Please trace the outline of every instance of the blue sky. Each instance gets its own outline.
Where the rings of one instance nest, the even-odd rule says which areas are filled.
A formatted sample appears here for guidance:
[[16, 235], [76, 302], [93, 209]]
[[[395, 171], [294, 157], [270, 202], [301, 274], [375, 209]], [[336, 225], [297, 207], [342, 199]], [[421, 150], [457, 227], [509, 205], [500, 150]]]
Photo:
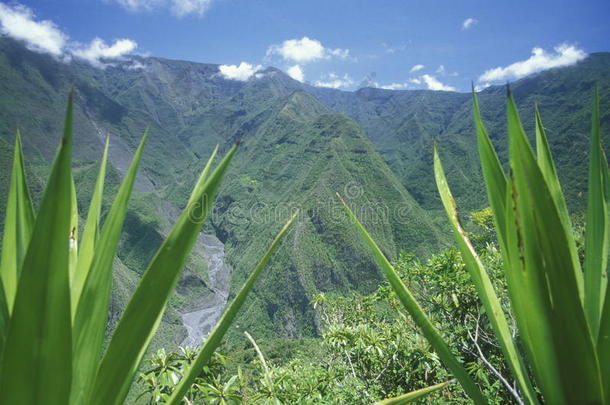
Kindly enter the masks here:
[[436, 90], [468, 91], [471, 80], [480, 87], [493, 83], [503, 83], [543, 69], [575, 63], [591, 52], [610, 51], [610, 1], [519, 1], [431, 0], [427, 1], [297, 0], [32, 0], [18, 2], [0, 1], [0, 31], [26, 41], [31, 48], [66, 60], [77, 56], [99, 67], [129, 53], [135, 53], [225, 65], [220, 71], [228, 78], [247, 81], [259, 67], [274, 66], [288, 72], [297, 79], [315, 84], [352, 90], [364, 84], [397, 89], [428, 88]]

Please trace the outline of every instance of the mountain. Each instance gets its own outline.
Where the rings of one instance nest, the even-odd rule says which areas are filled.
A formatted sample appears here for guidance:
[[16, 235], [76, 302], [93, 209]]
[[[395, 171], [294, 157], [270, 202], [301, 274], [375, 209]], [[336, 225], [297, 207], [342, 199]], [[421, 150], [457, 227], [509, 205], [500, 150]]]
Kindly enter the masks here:
[[[214, 234], [224, 246], [224, 257], [232, 269], [229, 293], [235, 293], [273, 237], [295, 207], [301, 209], [299, 219], [254, 290], [237, 325], [258, 335], [303, 336], [316, 334], [316, 316], [309, 302], [320, 292], [344, 294], [373, 291], [381, 278], [366, 249], [339, 206], [334, 192], [343, 194], [390, 258], [403, 249], [424, 257], [451, 241], [438, 201], [431, 168], [432, 143], [438, 142], [450, 182], [464, 213], [486, 205], [471, 119], [470, 95], [450, 92], [416, 91], [394, 91], [366, 88], [353, 92], [316, 88], [293, 80], [277, 69], [268, 68], [245, 82], [227, 80], [220, 76], [217, 65], [136, 56], [101, 69], [76, 61], [66, 63], [28, 50], [21, 44], [4, 36], [0, 43], [0, 192], [6, 191], [15, 128], [20, 126], [34, 199], [39, 198], [61, 131], [68, 88], [76, 88], [74, 162], [81, 213], [87, 205], [105, 135], [111, 134], [110, 165], [107, 192], [112, 196], [146, 127], [151, 130], [115, 265], [111, 325], [117, 319], [144, 268], [188, 198], [191, 187], [214, 146], [220, 144], [221, 153], [238, 140], [242, 143], [220, 192], [204, 232]], [[547, 71], [515, 82], [511, 87], [523, 110], [526, 129], [531, 129], [532, 105], [538, 101], [573, 209], [582, 209], [588, 127], [592, 86], [598, 80], [602, 95], [602, 128], [608, 135], [610, 96], [610, 54], [594, 54], [575, 66]], [[207, 273], [210, 254], [202, 242], [197, 244], [154, 344], [177, 344], [186, 336], [181, 316], [214, 300], [209, 298], [215, 288]], [[480, 93], [483, 117], [504, 157], [504, 88], [492, 87]]]
[[[404, 186], [425, 209], [438, 210], [440, 206], [430, 164], [432, 160], [432, 145], [436, 141], [439, 145], [450, 183], [460, 205], [467, 210], [478, 209], [484, 202], [484, 192], [475, 141], [470, 94], [439, 91], [396, 91], [367, 88], [349, 92], [307, 86], [308, 91], [334, 111], [346, 113], [361, 125], [386, 162], [401, 180]], [[592, 97], [595, 83], [600, 85], [602, 132], [610, 145], [610, 53], [595, 53], [573, 66], [553, 69], [529, 76], [510, 84], [521, 114], [524, 127], [530, 135], [534, 132], [534, 105], [538, 104], [557, 163], [561, 179], [566, 189], [568, 199], [575, 209], [584, 209], [586, 189], [586, 166]], [[506, 156], [505, 105], [505, 86], [493, 86], [478, 93], [483, 118], [502, 158]]]

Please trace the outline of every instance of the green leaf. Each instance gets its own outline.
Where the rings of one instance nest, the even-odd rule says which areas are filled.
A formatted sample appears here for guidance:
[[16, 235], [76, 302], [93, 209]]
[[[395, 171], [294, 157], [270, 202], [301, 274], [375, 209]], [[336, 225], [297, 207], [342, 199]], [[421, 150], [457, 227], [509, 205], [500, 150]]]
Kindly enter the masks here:
[[586, 315], [593, 335], [596, 339], [599, 331], [602, 301], [605, 293], [607, 282], [608, 240], [608, 208], [605, 193], [605, 177], [604, 173], [607, 169], [607, 163], [604, 162], [600, 134], [599, 107], [599, 98], [598, 89], [596, 86], [594, 98], [592, 120], [592, 128], [589, 153], [588, 200], [586, 219], [585, 248], [585, 270], [584, 274], [585, 288], [584, 298]]
[[467, 394], [475, 404], [487, 404], [487, 400], [483, 396], [481, 391], [474, 381], [469, 375], [459, 360], [455, 357], [439, 332], [434, 326], [423, 310], [377, 245], [360, 222], [340, 196], [337, 195], [343, 204], [345, 211], [355, 225], [372, 252], [376, 262], [383, 272], [399, 299], [414, 321], [421, 329], [423, 334], [437, 353], [444, 364], [453, 374], [460, 383]]
[[[572, 230], [572, 225], [570, 217], [551, 153], [546, 134], [539, 111], [537, 106], [535, 107], [536, 135], [536, 143], [537, 159], [538, 165], [557, 208], [557, 211], [565, 229]], [[572, 232], [566, 233], [568, 246], [578, 290], [579, 296], [584, 301], [583, 282], [582, 271], [575, 241]]]
[[69, 275], [69, 240], [71, 216], [71, 168], [73, 97], [72, 91], [69, 96], [64, 135], [47, 184], [25, 256], [17, 290], [6, 343], [6, 348], [0, 370], [0, 403], [7, 404], [34, 405], [38, 404], [65, 405], [69, 400], [72, 369], [72, 348]]
[[512, 175], [509, 211], [513, 211], [511, 215], [507, 215], [507, 229], [510, 225], [509, 240], [509, 269], [508, 282], [514, 284], [509, 291], [518, 325], [524, 331], [523, 340], [538, 383], [546, 402], [555, 404], [572, 403], [602, 403], [602, 395], [599, 366], [594, 345], [581, 303], [568, 235], [572, 230], [566, 228], [551, 190], [540, 168], [522, 127], [513, 98], [509, 94], [508, 107], [509, 161]]
[[391, 398], [376, 402], [374, 405], [397, 405], [409, 403], [414, 401], [425, 397], [448, 386], [452, 381], [449, 381], [438, 384], [424, 388], [405, 394], [401, 395], [397, 397]]
[[77, 265], [75, 275], [71, 285], [72, 293], [72, 301], [73, 317], [76, 317], [76, 310], [84, 285], [86, 279], [90, 269], [99, 235], [99, 225], [104, 187], [104, 183], [106, 171], [108, 150], [109, 146], [109, 137], [107, 137], [97, 179], [94, 187], [94, 191], [92, 196], [82, 237], [79, 248]]
[[233, 321], [263, 269], [274, 252], [278, 247], [280, 242], [298, 215], [297, 211], [280, 231], [272, 242], [270, 246], [237, 294], [235, 298], [225, 310], [221, 318], [208, 337], [204, 345], [193, 362], [191, 366], [175, 388], [170, 398], [167, 402], [167, 405], [179, 405], [185, 395], [197, 376], [201, 373], [202, 368], [207, 365], [216, 349], [220, 344], [224, 335]]
[[[70, 189], [71, 209], [70, 234], [69, 235], [69, 276], [70, 286], [74, 285], [73, 284], [76, 271], [78, 256], [78, 211], [76, 191], [74, 180], [71, 172], [70, 174], [71, 191]], [[73, 312], [71, 316], [74, 316]]]
[[2, 358], [4, 350], [8, 328], [10, 320], [10, 316], [8, 310], [3, 284], [0, 281], [0, 364], [2, 364]]
[[[74, 319], [74, 363], [73, 368], [79, 372], [73, 374], [71, 404], [78, 404], [87, 403], [87, 399], [93, 384], [98, 365], [107, 324], [108, 311], [112, 282], [112, 267], [114, 260], [128, 206], [128, 202], [132, 192], [143, 151], [148, 135], [147, 131], [143, 137], [107, 216], [95, 248], [91, 250], [93, 256], [86, 278], [83, 282], [82, 290]], [[102, 167], [99, 174], [94, 197], [99, 201], [92, 201], [92, 205], [101, 205], [101, 186], [99, 182], [103, 183]], [[91, 234], [97, 231], [97, 225], [90, 222], [99, 221], [99, 211], [96, 218], [88, 219], [97, 214], [90, 212], [87, 222], [91, 227], [85, 237], [92, 238]]]
[[8, 313], [11, 314], [22, 264], [31, 236], [35, 217], [26, 178], [22, 151], [20, 131], [16, 132], [13, 163], [4, 224], [2, 250], [0, 260], [0, 275], [4, 288]]
[[487, 273], [483, 265], [460, 222], [457, 207], [448, 185], [440, 159], [435, 144], [434, 151], [434, 168], [436, 183], [447, 215], [452, 227], [457, 244], [478, 294], [506, 360], [528, 404], [538, 404], [535, 391], [529, 379], [526, 367], [512, 338], [511, 332], [502, 307]]
[[169, 235], [157, 252], [145, 273], [124, 312], [111, 339], [107, 350], [101, 362], [90, 399], [90, 404], [109, 405], [122, 403], [128, 392], [129, 387], [143, 356], [158, 325], [170, 295], [179, 279], [183, 267], [202, 226], [237, 147], [235, 144], [228, 152], [219, 165], [192, 199], [195, 203], [186, 207]]

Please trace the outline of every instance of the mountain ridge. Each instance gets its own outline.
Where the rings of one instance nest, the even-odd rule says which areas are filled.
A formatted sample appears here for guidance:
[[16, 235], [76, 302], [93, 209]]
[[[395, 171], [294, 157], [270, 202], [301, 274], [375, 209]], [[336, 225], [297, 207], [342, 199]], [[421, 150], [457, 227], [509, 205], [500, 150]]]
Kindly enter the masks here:
[[[0, 167], [7, 167], [15, 126], [21, 125], [28, 172], [38, 196], [60, 135], [67, 90], [73, 85], [77, 91], [75, 111], [75, 167], [81, 212], [86, 205], [105, 134], [112, 133], [108, 191], [112, 193], [146, 127], [151, 131], [142, 166], [115, 268], [112, 319], [117, 318], [145, 263], [186, 201], [202, 165], [217, 143], [224, 152], [234, 141], [241, 140], [240, 151], [222, 187], [212, 216], [204, 228], [225, 243], [226, 254], [233, 269], [231, 287], [233, 294], [281, 224], [286, 213], [259, 224], [255, 216], [301, 206], [302, 215], [253, 293], [238, 324], [264, 335], [301, 336], [316, 335], [316, 315], [309, 303], [317, 293], [371, 292], [381, 278], [365, 248], [337, 207], [334, 192], [343, 193], [353, 209], [381, 208], [383, 216], [366, 224], [391, 259], [404, 249], [423, 257], [450, 242], [432, 178], [432, 143], [438, 143], [452, 189], [463, 212], [483, 208], [485, 201], [471, 119], [470, 94], [413, 90], [397, 91], [367, 88], [352, 92], [314, 87], [294, 80], [276, 68], [266, 68], [259, 76], [242, 83], [220, 77], [217, 65], [157, 58], [134, 57], [145, 69], [127, 68], [128, 60], [102, 70], [80, 62], [67, 64], [30, 51], [15, 41], [3, 37], [0, 41]], [[602, 93], [602, 131], [607, 134], [610, 121], [610, 53], [593, 54], [574, 66], [539, 73], [511, 84], [524, 118], [531, 115], [533, 103], [539, 101], [571, 207], [582, 209], [584, 168], [592, 86], [597, 79]], [[156, 343], [181, 342], [184, 335], [179, 316], [198, 295], [205, 294], [206, 270], [202, 252], [196, 252], [186, 269], [179, 293], [173, 298]], [[504, 88], [495, 86], [479, 92], [483, 116], [503, 159], [507, 156], [503, 131]], [[0, 190], [6, 189], [7, 179], [0, 177]], [[532, 124], [524, 119], [527, 130]]]

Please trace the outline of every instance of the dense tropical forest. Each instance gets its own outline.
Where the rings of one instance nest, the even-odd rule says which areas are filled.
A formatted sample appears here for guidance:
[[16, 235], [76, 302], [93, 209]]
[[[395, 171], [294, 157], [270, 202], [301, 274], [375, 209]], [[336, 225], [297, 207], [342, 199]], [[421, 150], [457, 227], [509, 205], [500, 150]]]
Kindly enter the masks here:
[[310, 85], [270, 66], [246, 81], [230, 80], [218, 75], [218, 65], [134, 55], [101, 69], [78, 59], [67, 62], [33, 50], [9, 36], [0, 36], [0, 280], [0, 404], [396, 404], [409, 402], [443, 404], [610, 404], [610, 293], [607, 284], [610, 177], [605, 152], [610, 144], [610, 53], [594, 53], [575, 64], [534, 73], [505, 86], [492, 86], [472, 92], [385, 89], [365, 86], [350, 92]]

